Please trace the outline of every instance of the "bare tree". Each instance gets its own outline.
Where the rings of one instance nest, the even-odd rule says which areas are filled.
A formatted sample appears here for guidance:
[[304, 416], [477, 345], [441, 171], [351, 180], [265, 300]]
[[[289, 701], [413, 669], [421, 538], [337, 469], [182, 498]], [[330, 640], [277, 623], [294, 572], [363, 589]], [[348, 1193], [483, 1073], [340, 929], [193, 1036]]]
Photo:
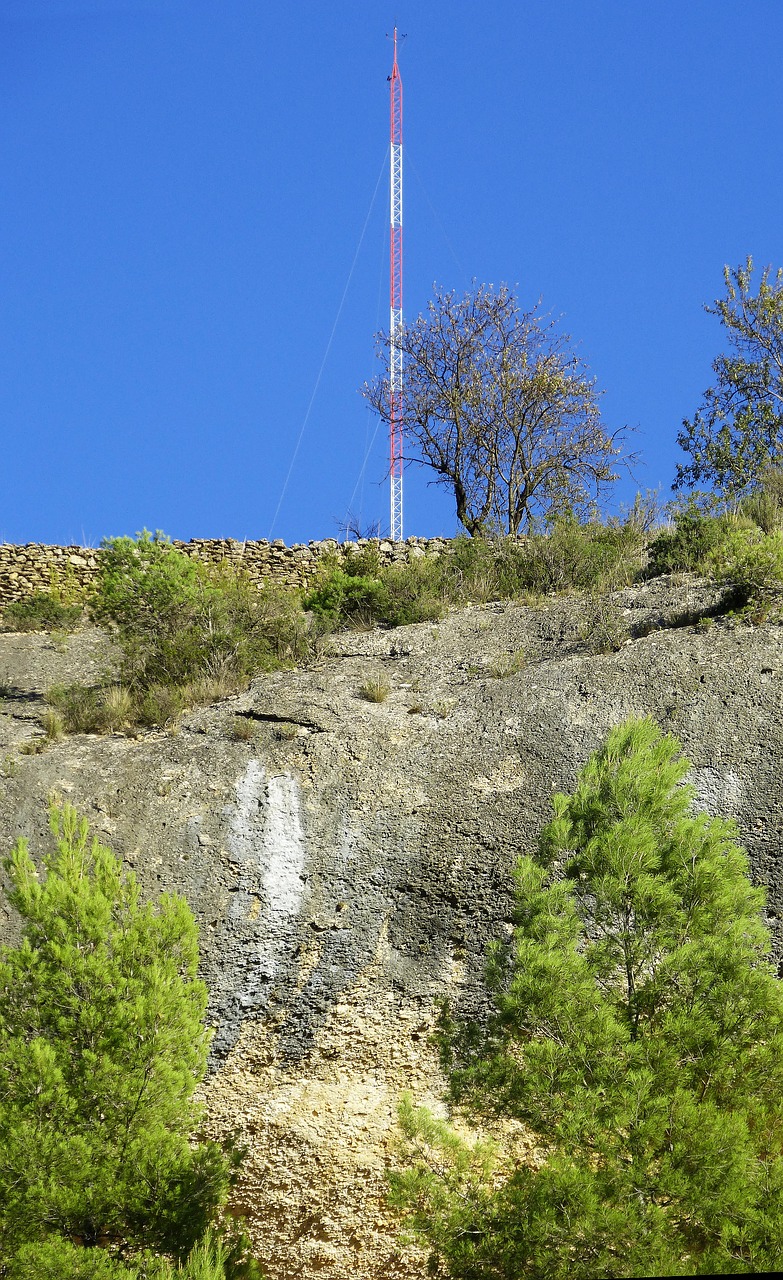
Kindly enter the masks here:
[[[461, 297], [438, 290], [425, 315], [404, 328], [399, 339], [404, 361], [402, 417], [408, 459], [433, 468], [437, 482], [453, 489], [458, 519], [471, 535], [493, 529], [516, 535], [525, 530], [536, 516], [565, 504], [577, 509], [597, 500], [616, 478], [615, 463], [625, 456], [621, 444], [626, 431], [606, 434], [601, 421], [594, 379], [569, 346], [569, 336], [557, 332], [554, 320], [540, 313], [538, 305], [523, 313], [509, 288], [480, 285]], [[365, 397], [382, 419], [389, 421], [389, 335], [382, 334], [377, 338], [384, 371], [362, 389]]]

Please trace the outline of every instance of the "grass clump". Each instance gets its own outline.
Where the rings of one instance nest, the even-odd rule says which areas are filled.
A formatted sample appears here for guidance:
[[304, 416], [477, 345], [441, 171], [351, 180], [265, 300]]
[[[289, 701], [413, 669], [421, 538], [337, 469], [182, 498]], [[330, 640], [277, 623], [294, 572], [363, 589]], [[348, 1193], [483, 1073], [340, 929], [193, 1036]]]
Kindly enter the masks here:
[[524, 649], [518, 649], [512, 652], [500, 654], [489, 663], [488, 670], [490, 675], [496, 679], [504, 679], [519, 673], [527, 665]]
[[233, 717], [230, 727], [230, 735], [235, 741], [242, 742], [253, 742], [257, 736], [257, 726], [246, 716], [237, 715]]
[[611, 600], [599, 593], [591, 593], [586, 599], [584, 617], [581, 633], [581, 638], [592, 653], [604, 655], [618, 651], [629, 638], [629, 630], [626, 620]]
[[136, 709], [133, 697], [130, 691], [123, 686], [115, 685], [105, 689], [102, 694], [103, 728], [109, 732], [121, 732], [132, 726], [136, 718]]
[[41, 716], [41, 724], [47, 741], [52, 742], [60, 741], [64, 737], [65, 731], [65, 723], [62, 715], [58, 710], [53, 707], [47, 707]]
[[388, 697], [391, 690], [390, 684], [386, 677], [382, 675], [378, 675], [368, 678], [363, 684], [360, 691], [362, 696], [366, 701], [374, 703], [380, 703], [385, 701]]

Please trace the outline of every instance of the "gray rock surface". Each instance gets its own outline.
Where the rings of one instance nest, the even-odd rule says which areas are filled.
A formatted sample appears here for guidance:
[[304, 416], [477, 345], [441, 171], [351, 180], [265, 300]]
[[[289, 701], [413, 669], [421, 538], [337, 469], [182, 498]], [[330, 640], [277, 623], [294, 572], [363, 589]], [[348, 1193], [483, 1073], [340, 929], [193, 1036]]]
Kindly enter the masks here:
[[[630, 636], [615, 653], [594, 654], [584, 629], [596, 632], [595, 605], [573, 596], [536, 603], [469, 606], [437, 624], [341, 635], [311, 668], [257, 678], [247, 693], [184, 716], [178, 730], [138, 738], [77, 736], [35, 755], [18, 754], [17, 743], [36, 734], [35, 718], [46, 682], [87, 677], [111, 656], [96, 632], [71, 638], [65, 652], [51, 652], [45, 636], [0, 636], [2, 783], [0, 830], [5, 848], [21, 833], [38, 853], [47, 846], [46, 797], [54, 791], [68, 797], [136, 872], [147, 895], [170, 889], [185, 894], [198, 919], [215, 1036], [206, 1100], [213, 1131], [239, 1130], [251, 1152], [238, 1203], [249, 1215], [269, 1276], [405, 1277], [423, 1274], [421, 1256], [398, 1244], [383, 1198], [384, 1169], [393, 1159], [394, 1108], [402, 1087], [434, 1102], [442, 1086], [428, 1039], [437, 1003], [446, 995], [465, 1013], [481, 1009], [484, 949], [511, 918], [511, 869], [520, 851], [533, 849], [554, 791], [572, 788], [579, 768], [613, 725], [630, 716], [650, 714], [684, 744], [701, 808], [736, 818], [758, 882], [766, 885], [777, 954], [783, 956], [783, 629], [695, 619], [715, 609], [717, 592], [702, 582], [667, 579], [619, 592], [600, 606]], [[385, 701], [367, 702], [361, 686], [379, 675], [390, 685]], [[16, 923], [3, 905], [0, 939], [16, 937]], [[237, 723], [253, 726], [250, 742], [236, 736]]]

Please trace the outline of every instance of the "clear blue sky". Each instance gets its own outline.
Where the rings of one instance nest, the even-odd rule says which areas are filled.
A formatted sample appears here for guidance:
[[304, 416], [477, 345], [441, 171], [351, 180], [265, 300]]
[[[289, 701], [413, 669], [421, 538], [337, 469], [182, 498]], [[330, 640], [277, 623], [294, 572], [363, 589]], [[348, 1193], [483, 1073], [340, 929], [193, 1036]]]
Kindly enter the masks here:
[[[388, 323], [388, 86], [393, 22], [407, 35], [400, 54], [405, 110], [405, 313], [410, 319], [425, 307], [434, 283], [463, 290], [472, 280], [516, 285], [525, 307], [540, 297], [570, 332], [603, 389], [607, 424], [637, 426], [638, 486], [669, 490], [677, 459], [676, 432], [708, 384], [723, 332], [701, 307], [721, 294], [723, 263], [783, 264], [783, 159], [781, 141], [782, 0], [417, 0], [298, 0], [0, 0], [0, 419], [3, 477], [0, 540], [97, 543], [102, 536], [160, 527], [172, 536], [282, 537], [289, 542], [334, 535], [346, 511], [387, 524], [386, 441], [356, 389], [375, 371], [373, 333]], [[453, 533], [453, 504], [422, 472], [407, 470], [405, 533]]]

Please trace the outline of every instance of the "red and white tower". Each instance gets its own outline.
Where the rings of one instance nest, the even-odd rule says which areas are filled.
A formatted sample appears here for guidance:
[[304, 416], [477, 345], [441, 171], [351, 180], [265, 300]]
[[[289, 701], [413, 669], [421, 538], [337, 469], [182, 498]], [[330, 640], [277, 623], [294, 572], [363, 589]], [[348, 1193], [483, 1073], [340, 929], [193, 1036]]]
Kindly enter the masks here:
[[390, 354], [389, 375], [390, 467], [391, 501], [390, 537], [392, 541], [401, 541], [403, 537], [403, 412], [402, 395], [403, 357], [401, 345], [403, 318], [402, 284], [403, 276], [402, 236], [403, 218], [403, 166], [402, 133], [403, 116], [402, 83], [397, 60], [397, 30], [395, 26], [394, 33], [394, 57], [390, 85], [390, 245]]

